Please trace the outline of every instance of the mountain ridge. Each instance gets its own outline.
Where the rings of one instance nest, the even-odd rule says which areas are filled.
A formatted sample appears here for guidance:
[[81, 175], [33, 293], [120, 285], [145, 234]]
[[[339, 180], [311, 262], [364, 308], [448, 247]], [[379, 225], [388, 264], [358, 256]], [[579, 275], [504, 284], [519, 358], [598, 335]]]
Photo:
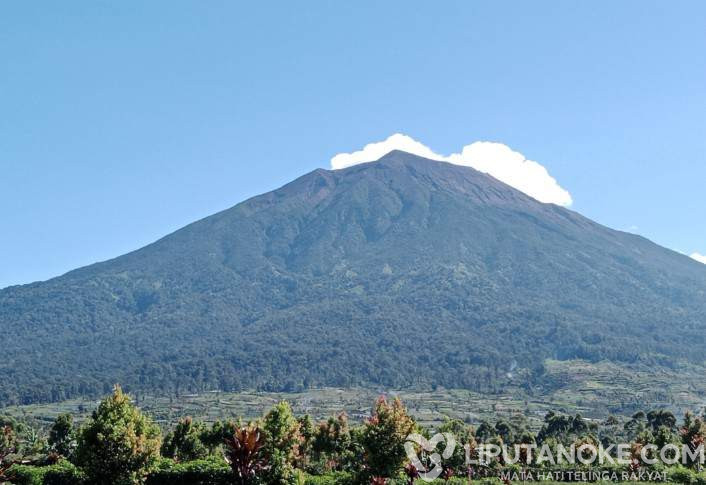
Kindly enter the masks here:
[[[703, 365], [706, 300], [706, 267], [637, 235], [612, 230], [565, 208], [538, 201], [489, 176], [468, 168], [394, 151], [376, 161], [339, 170], [316, 169], [275, 190], [247, 200], [188, 225], [136, 251], [69, 272], [52, 280], [0, 290], [0, 328], [7, 336], [8, 359], [0, 367], [10, 378], [0, 383], [0, 403], [33, 402], [100, 393], [118, 380], [129, 389], [175, 392], [210, 388], [282, 390], [324, 385], [457, 386], [489, 392], [502, 387], [508, 352], [521, 363], [519, 375], [530, 383], [541, 383], [543, 358], [608, 360], [637, 365], [677, 366], [681, 360]], [[449, 340], [429, 349], [420, 345], [440, 338]], [[436, 369], [426, 368], [443, 356]]]
[[[317, 168], [274, 190], [258, 195], [253, 196], [237, 204], [192, 222], [161, 237], [154, 242], [115, 257], [82, 266], [68, 271], [60, 275], [45, 280], [41, 280], [23, 284], [11, 285], [0, 289], [2, 291], [11, 288], [31, 286], [48, 282], [60, 278], [106, 263], [125, 257], [148, 248], [173, 235], [196, 224], [234, 209], [238, 206], [245, 204], [264, 196], [284, 190], [291, 185], [315, 175], [329, 174], [355, 168], [366, 168], [372, 164], [383, 164], [387, 161], [393, 161], [401, 156], [412, 157], [425, 163], [440, 164], [456, 167], [460, 166], [443, 161], [429, 159], [400, 150], [392, 150], [378, 160], [362, 163], [342, 169], [335, 169], [329, 170], [321, 168]], [[583, 220], [609, 230], [635, 237], [656, 245], [684, 259], [688, 263], [693, 265], [694, 261], [686, 255], [660, 245], [641, 235], [608, 227], [594, 221], [573, 210], [550, 203], [541, 202], [526, 194], [513, 188], [489, 175], [478, 171], [470, 167], [460, 167], [463, 170], [469, 170], [497, 184], [510, 188], [518, 194], [539, 205], [555, 207], [561, 211], [565, 211]]]

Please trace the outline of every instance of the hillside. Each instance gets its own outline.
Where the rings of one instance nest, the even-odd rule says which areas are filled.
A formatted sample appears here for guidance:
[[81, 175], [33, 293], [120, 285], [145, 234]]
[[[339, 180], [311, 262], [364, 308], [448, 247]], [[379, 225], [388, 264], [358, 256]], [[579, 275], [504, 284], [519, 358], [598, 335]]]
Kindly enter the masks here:
[[704, 365], [706, 318], [706, 266], [635, 235], [614, 231], [558, 206], [543, 204], [474, 169], [424, 159], [402, 152], [392, 152], [376, 162], [337, 171], [316, 170], [284, 186], [194, 223], [138, 251], [43, 282], [0, 290], [0, 330], [4, 334], [0, 404], [39, 402], [106, 393], [114, 382], [122, 382], [127, 389], [175, 393], [213, 389], [287, 391], [317, 386], [457, 387], [487, 394], [519, 379], [527, 390], [549, 383], [544, 367], [545, 359], [603, 361], [649, 369], [679, 369], [683, 364]]

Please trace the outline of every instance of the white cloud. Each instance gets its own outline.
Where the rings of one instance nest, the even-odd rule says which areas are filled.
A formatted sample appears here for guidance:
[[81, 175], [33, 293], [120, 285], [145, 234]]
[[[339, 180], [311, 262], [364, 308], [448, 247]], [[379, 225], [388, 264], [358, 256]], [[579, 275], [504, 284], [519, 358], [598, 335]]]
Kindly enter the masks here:
[[350, 153], [339, 153], [331, 159], [331, 165], [333, 169], [340, 169], [367, 162], [375, 161], [382, 157], [393, 150], [400, 150], [427, 158], [437, 160], [444, 160], [444, 157], [440, 156], [424, 145], [408, 136], [398, 133], [392, 135], [385, 140], [380, 142], [368, 144], [361, 150]]
[[570, 193], [559, 185], [556, 181], [541, 164], [527, 159], [520, 153], [501, 143], [478, 141], [464, 147], [461, 152], [445, 156], [436, 153], [426, 146], [406, 135], [397, 133], [381, 142], [368, 144], [360, 151], [338, 154], [331, 159], [331, 168], [336, 169], [346, 168], [361, 163], [375, 161], [393, 150], [401, 150], [427, 158], [470, 167], [485, 173], [529, 195], [542, 202], [566, 206], [573, 204]]
[[693, 253], [692, 255], [691, 253], [691, 258], [704, 264], [706, 264], [706, 255], [704, 255], [697, 253]]

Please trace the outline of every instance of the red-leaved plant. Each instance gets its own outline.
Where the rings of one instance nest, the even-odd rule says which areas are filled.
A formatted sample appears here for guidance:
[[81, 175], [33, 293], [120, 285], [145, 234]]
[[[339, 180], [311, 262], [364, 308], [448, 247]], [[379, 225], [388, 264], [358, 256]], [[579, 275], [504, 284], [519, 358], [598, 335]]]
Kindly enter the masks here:
[[233, 436], [225, 439], [225, 450], [224, 455], [226, 460], [231, 467], [235, 475], [236, 483], [243, 485], [247, 485], [255, 482], [258, 477], [267, 469], [267, 461], [262, 452], [262, 448], [264, 444], [264, 437], [260, 429], [256, 427], [243, 427], [236, 430]]

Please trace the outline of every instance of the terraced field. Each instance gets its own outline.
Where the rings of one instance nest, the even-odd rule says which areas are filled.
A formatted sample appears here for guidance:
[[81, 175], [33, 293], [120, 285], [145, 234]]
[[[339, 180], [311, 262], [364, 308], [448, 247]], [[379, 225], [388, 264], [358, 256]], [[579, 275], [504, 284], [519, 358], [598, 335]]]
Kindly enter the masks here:
[[[609, 415], [628, 416], [638, 410], [668, 408], [680, 416], [686, 409], [697, 411], [706, 406], [706, 380], [695, 370], [679, 369], [680, 378], [666, 372], [653, 373], [643, 370], [635, 370], [608, 363], [593, 364], [580, 361], [547, 361], [542, 387], [528, 391], [522, 387], [521, 377], [511, 377], [503, 392], [492, 395], [483, 395], [464, 390], [439, 389], [435, 391], [371, 389], [314, 389], [299, 393], [211, 392], [198, 395], [183, 395], [176, 397], [137, 395], [136, 400], [140, 407], [166, 428], [181, 417], [188, 416], [209, 422], [219, 419], [241, 417], [248, 419], [260, 416], [275, 403], [281, 400], [289, 401], [297, 414], [309, 414], [317, 420], [345, 411], [353, 421], [361, 421], [366, 417], [373, 402], [380, 395], [399, 396], [417, 420], [426, 425], [438, 424], [448, 417], [462, 419], [471, 423], [477, 423], [484, 419], [522, 415], [527, 418], [532, 428], [539, 428], [544, 415], [550, 410], [566, 413], [579, 413], [590, 419], [601, 419]], [[96, 405], [96, 401], [72, 400], [59, 403], [4, 408], [0, 413], [21, 417], [41, 426], [48, 426], [58, 414], [68, 412], [80, 418], [87, 416]], [[682, 379], [685, 374], [689, 376], [688, 380]]]

